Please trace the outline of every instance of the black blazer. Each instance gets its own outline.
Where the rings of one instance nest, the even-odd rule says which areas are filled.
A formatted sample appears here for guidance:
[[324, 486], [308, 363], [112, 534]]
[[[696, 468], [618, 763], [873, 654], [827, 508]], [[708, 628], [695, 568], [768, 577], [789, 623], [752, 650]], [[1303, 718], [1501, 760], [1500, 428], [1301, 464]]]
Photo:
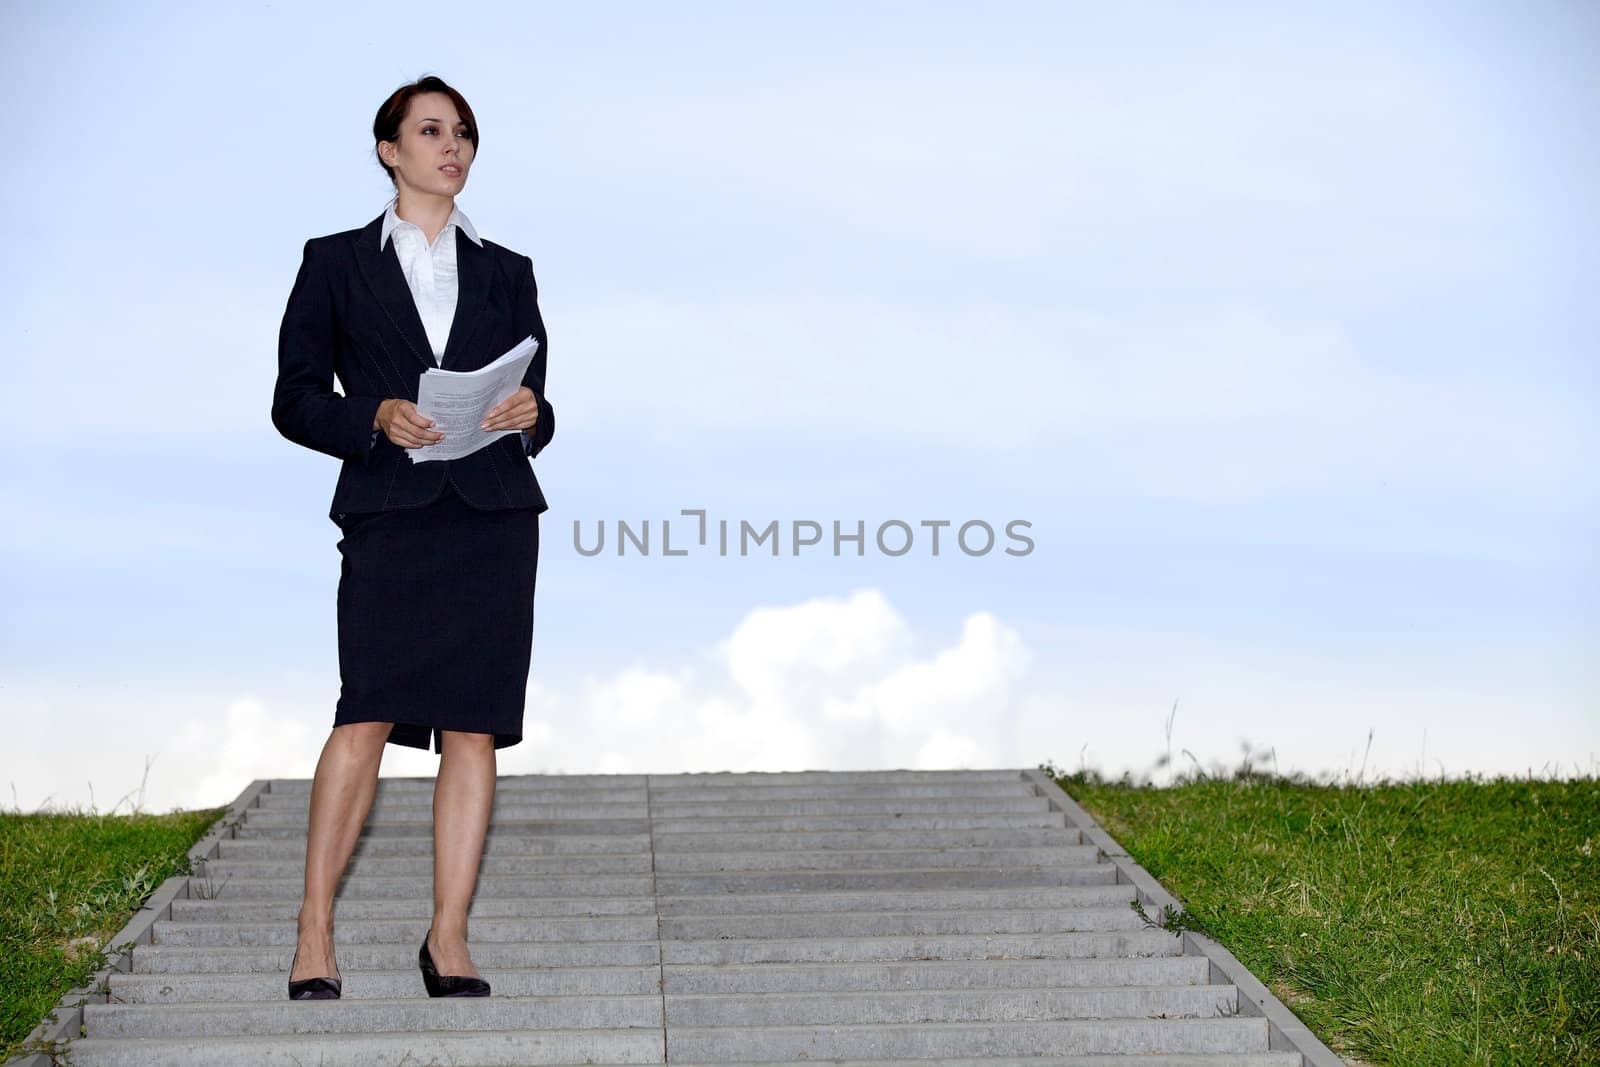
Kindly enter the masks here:
[[[455, 235], [460, 292], [440, 367], [468, 371], [482, 367], [531, 334], [540, 344], [522, 381], [536, 396], [540, 414], [529, 435], [507, 434], [464, 458], [416, 463], [372, 425], [381, 400], [394, 397], [417, 401], [420, 375], [435, 364], [425, 330], [394, 248], [379, 248], [382, 214], [363, 227], [306, 240], [302, 263], [287, 302], [279, 336], [278, 371], [271, 411], [272, 424], [290, 441], [343, 460], [328, 517], [341, 526], [344, 515], [421, 506], [436, 500], [448, 480], [469, 504], [482, 509], [549, 508], [530, 463], [554, 434], [554, 412], [544, 393], [548, 346], [531, 259], [485, 239], [481, 248], [463, 233]], [[344, 395], [331, 388], [336, 374]]]

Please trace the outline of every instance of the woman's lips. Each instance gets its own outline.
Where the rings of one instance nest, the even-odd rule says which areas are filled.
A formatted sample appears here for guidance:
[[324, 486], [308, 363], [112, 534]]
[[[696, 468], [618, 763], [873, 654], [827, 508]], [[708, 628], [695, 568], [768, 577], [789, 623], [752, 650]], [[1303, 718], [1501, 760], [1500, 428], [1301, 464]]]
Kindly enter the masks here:
[[461, 172], [460, 168], [454, 165], [445, 165], [439, 168], [440, 170], [449, 175], [458, 176]]

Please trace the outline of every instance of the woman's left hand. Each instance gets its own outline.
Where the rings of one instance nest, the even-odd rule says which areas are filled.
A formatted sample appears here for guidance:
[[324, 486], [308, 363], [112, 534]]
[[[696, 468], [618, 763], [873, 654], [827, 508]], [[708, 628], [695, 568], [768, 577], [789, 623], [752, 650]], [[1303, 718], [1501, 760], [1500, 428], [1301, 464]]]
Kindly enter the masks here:
[[530, 387], [522, 386], [512, 395], [491, 408], [480, 428], [489, 431], [508, 429], [531, 430], [538, 419], [538, 404]]

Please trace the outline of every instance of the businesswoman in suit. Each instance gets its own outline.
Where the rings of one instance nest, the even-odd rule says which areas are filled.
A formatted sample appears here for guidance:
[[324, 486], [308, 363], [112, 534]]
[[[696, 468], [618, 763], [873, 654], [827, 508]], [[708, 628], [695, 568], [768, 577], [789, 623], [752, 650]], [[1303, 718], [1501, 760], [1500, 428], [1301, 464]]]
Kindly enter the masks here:
[[[391, 93], [374, 120], [375, 151], [396, 192], [383, 214], [361, 227], [309, 240], [283, 316], [271, 416], [276, 429], [294, 443], [343, 460], [328, 517], [341, 529], [337, 621], [341, 685], [332, 731], [317, 765], [310, 799], [303, 897], [288, 987], [291, 999], [333, 999], [342, 992], [333, 943], [333, 897], [374, 800], [381, 757], [389, 742], [439, 752], [440, 764], [433, 796], [435, 861], [432, 923], [418, 954], [425, 987], [431, 996], [487, 996], [490, 985], [476, 972], [467, 945], [467, 917], [494, 797], [497, 749], [520, 742], [531, 646], [540, 515], [548, 506], [529, 462], [554, 435], [554, 412], [543, 392], [548, 348], [530, 258], [480, 237], [455, 202], [474, 161], [480, 138], [474, 115], [459, 91], [430, 75]], [[429, 367], [466, 371], [482, 367], [531, 334], [540, 343], [517, 392], [490, 410], [483, 427], [500, 435], [462, 459], [413, 463], [405, 449], [425, 449], [444, 438], [416, 408], [420, 375]]]

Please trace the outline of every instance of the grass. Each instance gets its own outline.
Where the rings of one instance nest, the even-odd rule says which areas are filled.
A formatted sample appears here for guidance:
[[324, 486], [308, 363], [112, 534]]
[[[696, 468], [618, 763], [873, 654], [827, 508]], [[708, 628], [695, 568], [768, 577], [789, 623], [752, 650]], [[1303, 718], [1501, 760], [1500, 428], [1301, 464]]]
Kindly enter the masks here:
[[1229, 775], [1194, 770], [1161, 787], [1127, 776], [1111, 781], [1088, 769], [1067, 774], [1048, 762], [1043, 768], [1183, 903], [1186, 923], [1209, 934], [1232, 952], [1335, 1051], [1370, 1063], [1405, 1065], [1600, 1064], [1600, 780], [1591, 775], [1566, 780], [1483, 778], [1335, 783], [1256, 770], [1247, 751], [1245, 763]]
[[169, 814], [21, 813], [0, 811], [0, 864], [5, 872], [0, 901], [0, 1061], [6, 1058], [66, 992], [81, 985], [106, 962], [101, 947], [116, 934], [156, 887], [170, 875], [189, 871], [188, 850], [227, 809], [223, 808]]

